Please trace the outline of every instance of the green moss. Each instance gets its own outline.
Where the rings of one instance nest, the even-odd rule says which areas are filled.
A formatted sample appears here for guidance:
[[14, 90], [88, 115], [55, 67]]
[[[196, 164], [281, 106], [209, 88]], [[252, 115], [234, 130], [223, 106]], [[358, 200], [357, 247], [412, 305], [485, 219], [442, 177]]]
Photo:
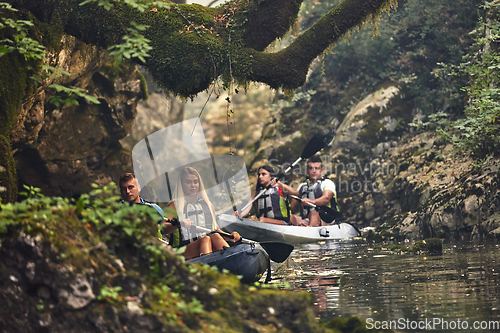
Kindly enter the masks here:
[[[0, 192], [0, 197], [5, 201], [9, 202], [15, 200], [17, 193], [16, 165], [12, 156], [10, 141], [10, 132], [15, 121], [18, 115], [21, 110], [23, 101], [32, 97], [36, 92], [36, 87], [34, 82], [29, 78], [41, 69], [41, 61], [27, 59], [22, 55], [15, 51], [0, 58], [0, 102], [0, 165], [7, 170], [0, 172], [0, 185], [7, 189]], [[36, 24], [28, 29], [28, 37], [32, 38], [43, 44], [49, 50], [59, 51], [61, 45], [60, 41], [62, 37], [62, 28], [53, 25], [38, 22], [32, 14], [20, 11], [16, 12], [3, 13], [13, 19], [32, 20]], [[0, 39], [4, 38], [13, 39], [11, 34], [14, 33], [5, 28], [0, 30]]]
[[[400, 95], [395, 95], [391, 100], [386, 108], [382, 109], [378, 107], [369, 107], [365, 115], [357, 118], [357, 120], [362, 120], [367, 124], [360, 132], [358, 136], [360, 141], [372, 147], [381, 142], [385, 142], [390, 139], [394, 139], [404, 134], [406, 129], [405, 124], [411, 121], [411, 114], [406, 111], [412, 108], [408, 105], [409, 102], [402, 99]], [[389, 117], [393, 119], [397, 122], [396, 127], [393, 132], [386, 129], [384, 124], [382, 121], [385, 117]]]
[[4, 136], [0, 134], [0, 196], [1, 202], [12, 202], [16, 199], [17, 193], [17, 179], [15, 163], [14, 159], [11, 152], [10, 140], [9, 140]]
[[4, 79], [0, 80], [0, 165], [6, 170], [0, 173], [0, 186], [6, 189], [0, 192], [0, 196], [4, 202], [10, 202], [16, 199], [17, 191], [16, 166], [12, 154], [10, 142], [10, 131], [21, 109], [23, 98], [34, 93], [35, 89], [33, 83], [29, 81], [30, 72], [25, 68], [30, 64], [16, 53], [11, 53], [0, 58], [0, 77], [9, 79]]
[[432, 254], [441, 254], [442, 252], [442, 246], [443, 244], [442, 239], [438, 238], [429, 238], [431, 239], [426, 239], [415, 243], [412, 247], [411, 250], [417, 252], [426, 252]]
[[137, 74], [139, 78], [140, 82], [140, 87], [142, 95], [142, 99], [146, 101], [149, 97], [146, 80], [143, 74], [139, 71], [137, 71]]

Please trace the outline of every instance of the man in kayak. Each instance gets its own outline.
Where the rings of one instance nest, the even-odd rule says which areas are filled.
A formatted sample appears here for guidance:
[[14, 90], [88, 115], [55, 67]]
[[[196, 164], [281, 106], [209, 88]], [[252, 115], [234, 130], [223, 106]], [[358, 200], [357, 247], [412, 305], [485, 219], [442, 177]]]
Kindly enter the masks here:
[[134, 203], [139, 204], [144, 204], [154, 208], [163, 218], [164, 214], [161, 208], [156, 204], [147, 201], [140, 197], [139, 193], [141, 189], [134, 174], [132, 173], [125, 173], [120, 176], [119, 182], [119, 186], [120, 190], [123, 200], [132, 204]]
[[336, 191], [335, 184], [329, 179], [323, 176], [322, 175], [324, 171], [322, 161], [320, 157], [315, 155], [308, 159], [307, 166], [307, 174], [306, 181], [299, 186], [298, 191], [288, 186], [285, 187], [285, 191], [289, 194], [297, 196], [302, 199], [301, 206], [298, 200], [294, 199], [291, 205], [292, 211], [296, 211], [300, 210], [302, 220], [309, 221], [309, 226], [320, 226], [322, 221], [316, 208], [307, 204], [310, 203], [319, 206], [325, 205], [333, 209], [338, 210], [336, 202]]

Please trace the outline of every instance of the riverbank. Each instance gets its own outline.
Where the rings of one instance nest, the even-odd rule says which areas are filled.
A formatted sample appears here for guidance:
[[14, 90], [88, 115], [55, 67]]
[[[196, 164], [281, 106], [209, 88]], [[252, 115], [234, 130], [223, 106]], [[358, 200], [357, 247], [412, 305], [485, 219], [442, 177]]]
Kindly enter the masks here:
[[102, 188], [97, 188], [89, 195], [83, 195], [79, 201], [71, 203], [68, 199], [43, 197], [31, 192], [32, 198], [19, 203], [2, 205], [0, 213], [0, 291], [0, 327], [7, 332], [239, 332], [333, 332], [343, 327], [343, 332], [349, 332], [365, 323], [356, 318], [340, 319], [327, 323], [316, 320], [312, 296], [305, 292], [284, 291], [270, 286], [241, 284], [236, 276], [220, 273], [208, 266], [188, 265], [175, 250], [157, 241], [157, 226], [158, 215], [147, 206], [118, 203], [110, 185]]

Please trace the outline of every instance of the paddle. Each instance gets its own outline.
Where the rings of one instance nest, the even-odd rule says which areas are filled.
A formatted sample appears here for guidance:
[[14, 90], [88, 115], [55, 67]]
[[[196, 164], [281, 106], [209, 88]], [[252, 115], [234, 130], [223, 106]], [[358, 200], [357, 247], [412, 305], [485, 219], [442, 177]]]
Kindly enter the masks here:
[[[268, 186], [262, 190], [248, 203], [244, 206], [241, 210], [242, 213], [251, 205], [267, 191], [271, 186]], [[242, 214], [238, 214], [238, 218], [239, 217], [241, 221], [243, 218]]]
[[[329, 127], [325, 129], [314, 135], [312, 139], [308, 141], [302, 152], [301, 156], [287, 168], [283, 174], [278, 175], [275, 179], [278, 180], [285, 174], [289, 172], [293, 167], [303, 159], [306, 159], [312, 156], [323, 148], [332, 140], [334, 135], [334, 130]], [[264, 194], [269, 187], [264, 189], [257, 195], [246, 205], [240, 211], [243, 212], [254, 202]], [[244, 217], [239, 214], [238, 215], [241, 219]]]
[[[268, 254], [270, 259], [275, 262], [280, 263], [286, 260], [294, 248], [293, 246], [288, 244], [276, 242], [262, 242], [258, 244], [260, 244], [265, 250]], [[227, 233], [223, 231], [214, 231], [203, 227], [195, 226], [196, 229], [204, 232], [211, 233], [217, 232], [218, 233], [229, 238], [234, 238], [232, 234]], [[241, 241], [248, 243], [255, 243], [257, 242], [249, 240], [241, 237]]]
[[[322, 220], [327, 223], [331, 223], [337, 218], [341, 216], [340, 212], [339, 212], [335, 210], [330, 207], [324, 205], [320, 206], [310, 203], [306, 203], [311, 206], [318, 209], [318, 212]], [[298, 200], [302, 202], [302, 199], [297, 196], [293, 195], [291, 195], [291, 197]]]
[[302, 160], [308, 158], [312, 156], [326, 146], [333, 139], [334, 131], [331, 127], [324, 129], [318, 133], [314, 135], [312, 139], [308, 142], [304, 148], [300, 157], [290, 166], [285, 170], [285, 174], [289, 172], [294, 166]]

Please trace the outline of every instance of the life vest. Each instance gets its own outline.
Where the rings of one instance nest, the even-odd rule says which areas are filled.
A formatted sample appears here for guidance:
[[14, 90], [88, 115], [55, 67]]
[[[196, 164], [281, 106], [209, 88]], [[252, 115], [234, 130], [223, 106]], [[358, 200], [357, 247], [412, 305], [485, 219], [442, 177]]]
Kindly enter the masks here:
[[164, 214], [161, 208], [156, 204], [149, 201], [144, 200], [143, 198], [139, 197], [142, 205], [143, 204], [144, 204], [149, 206], [153, 208], [164, 218]]
[[281, 220], [289, 223], [290, 217], [290, 209], [288, 201], [279, 193], [279, 189], [276, 187], [271, 187], [259, 198], [257, 200], [257, 206], [256, 204], [257, 212], [257, 217], [261, 217], [261, 216], [269, 218]]
[[[307, 178], [305, 183], [299, 188], [299, 196], [301, 199], [308, 198], [312, 200], [319, 198], [323, 195], [323, 191], [321, 187], [322, 182], [328, 178], [322, 177], [314, 182], [313, 186], [309, 186], [309, 178]], [[339, 211], [337, 204], [336, 195], [336, 191], [334, 191], [334, 194], [331, 199], [326, 206], [333, 208], [335, 210]], [[302, 218], [307, 218], [311, 210], [314, 210], [314, 208], [310, 206], [301, 206], [301, 214]]]
[[[185, 203], [183, 214], [185, 218], [189, 219], [197, 226], [209, 229], [214, 230], [215, 228], [214, 218], [210, 209], [207, 203], [201, 198], [194, 204]], [[191, 233], [190, 240], [201, 236], [205, 233], [203, 231], [199, 231], [194, 234]], [[187, 240], [187, 238], [183, 238]]]

